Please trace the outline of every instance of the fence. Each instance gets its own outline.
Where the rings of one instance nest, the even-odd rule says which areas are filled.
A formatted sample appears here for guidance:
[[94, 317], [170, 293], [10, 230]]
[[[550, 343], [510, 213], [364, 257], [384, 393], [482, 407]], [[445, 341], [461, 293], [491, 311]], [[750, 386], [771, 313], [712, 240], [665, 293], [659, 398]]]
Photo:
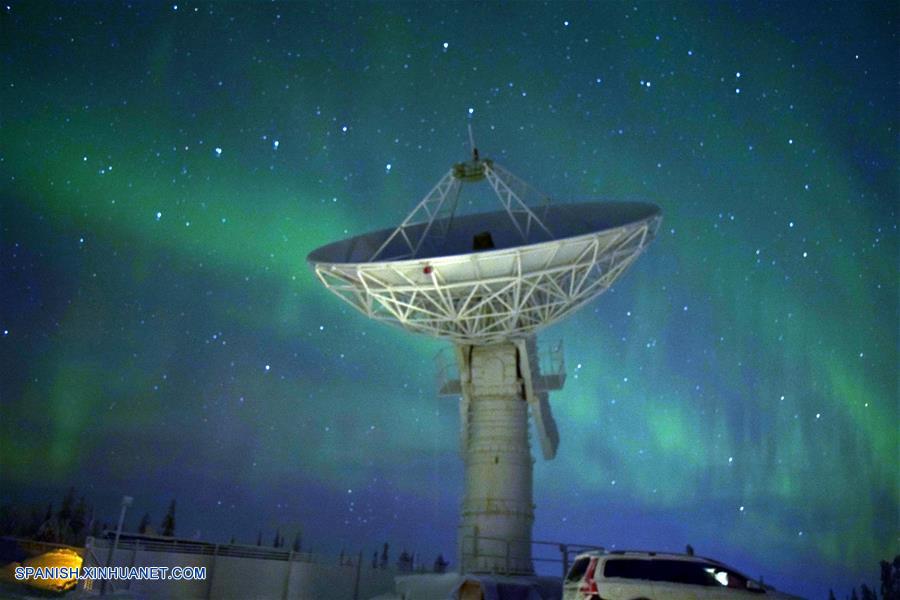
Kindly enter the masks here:
[[[239, 599], [255, 598], [308, 599], [328, 598], [354, 600], [375, 596], [392, 590], [397, 570], [375, 568], [364, 564], [362, 552], [339, 563], [305, 552], [251, 546], [122, 536], [109, 563], [110, 567], [205, 567], [206, 579], [184, 581], [150, 580], [107, 581], [107, 591], [127, 589], [148, 597]], [[85, 545], [84, 567], [105, 567], [112, 540], [100, 538], [88, 538]], [[100, 583], [87, 580], [80, 583], [84, 591], [100, 593]]]
[[[463, 553], [461, 557], [463, 564], [476, 564], [478, 558], [488, 557], [502, 560], [505, 567], [491, 571], [495, 574], [506, 575], [518, 574], [514, 567], [518, 560], [514, 548], [529, 541], [486, 536], [466, 535], [463, 539]], [[568, 571], [572, 558], [582, 552], [589, 550], [604, 551], [603, 547], [594, 545], [543, 541], [531, 541], [532, 549], [532, 563], [536, 563], [533, 570], [539, 574], [550, 573], [558, 568], [557, 572], [564, 579]], [[548, 549], [554, 549], [559, 555], [546, 556]], [[503, 548], [501, 552], [497, 553], [495, 548]], [[559, 565], [556, 569], [551, 565]], [[488, 548], [487, 554], [483, 548]]]
[[[32, 556], [60, 548], [69, 548], [82, 556], [84, 567], [202, 567], [206, 569], [206, 578], [201, 580], [175, 581], [134, 580], [107, 581], [106, 591], [132, 590], [141, 597], [238, 599], [245, 600], [249, 598], [361, 600], [393, 591], [395, 575], [414, 574], [412, 570], [402, 572], [395, 568], [375, 568], [361, 553], [338, 560], [313, 553], [248, 545], [224, 544], [127, 534], [122, 535], [108, 566], [107, 561], [113, 538], [88, 538], [83, 549], [56, 544], [9, 538], [3, 541], [16, 544], [20, 551]], [[595, 545], [532, 540], [532, 563], [537, 574], [565, 576], [575, 555], [587, 550], [604, 550]], [[503, 565], [491, 573], [498, 575], [515, 575], [513, 548], [522, 546], [523, 540], [470, 535], [463, 538], [463, 565], [467, 558], [494, 557], [502, 559], [493, 563]], [[100, 595], [100, 581], [81, 580], [78, 585], [83, 591]]]

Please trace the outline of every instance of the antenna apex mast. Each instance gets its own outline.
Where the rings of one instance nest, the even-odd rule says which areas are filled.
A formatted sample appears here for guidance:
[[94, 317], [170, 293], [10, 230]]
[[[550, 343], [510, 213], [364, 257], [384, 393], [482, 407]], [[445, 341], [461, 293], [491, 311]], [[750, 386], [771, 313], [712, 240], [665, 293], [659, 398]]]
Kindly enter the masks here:
[[479, 156], [479, 152], [475, 144], [472, 124], [468, 122], [467, 126], [472, 156], [471, 160], [454, 164], [452, 172], [453, 177], [462, 182], [475, 182], [483, 180], [485, 176], [485, 169], [492, 167], [492, 161], [489, 159], [481, 160]]

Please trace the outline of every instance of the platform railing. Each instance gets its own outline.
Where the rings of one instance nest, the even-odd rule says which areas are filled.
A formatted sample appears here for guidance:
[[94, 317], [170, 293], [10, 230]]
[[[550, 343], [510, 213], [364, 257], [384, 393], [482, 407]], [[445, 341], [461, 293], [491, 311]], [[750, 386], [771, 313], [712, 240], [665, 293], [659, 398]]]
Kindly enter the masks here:
[[454, 346], [447, 346], [437, 353], [434, 358], [436, 369], [435, 375], [438, 395], [443, 396], [452, 396], [460, 394], [460, 378], [458, 365]]

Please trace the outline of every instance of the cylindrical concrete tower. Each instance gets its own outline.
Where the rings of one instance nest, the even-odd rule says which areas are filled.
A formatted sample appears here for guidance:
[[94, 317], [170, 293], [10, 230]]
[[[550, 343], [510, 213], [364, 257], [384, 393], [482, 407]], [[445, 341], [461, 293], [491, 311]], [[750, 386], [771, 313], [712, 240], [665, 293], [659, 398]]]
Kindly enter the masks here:
[[465, 466], [465, 490], [459, 527], [460, 559], [463, 572], [494, 572], [524, 574], [533, 573], [530, 542], [534, 514], [532, 476], [533, 460], [530, 453], [528, 429], [528, 410], [516, 347], [512, 342], [487, 346], [460, 346], [458, 352], [463, 398], [461, 416], [467, 425], [463, 428], [462, 450]]

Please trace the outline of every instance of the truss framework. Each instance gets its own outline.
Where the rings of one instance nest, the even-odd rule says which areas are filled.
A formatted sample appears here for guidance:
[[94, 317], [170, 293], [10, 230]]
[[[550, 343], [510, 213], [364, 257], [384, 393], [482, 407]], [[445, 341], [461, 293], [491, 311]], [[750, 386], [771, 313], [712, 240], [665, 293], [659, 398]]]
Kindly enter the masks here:
[[[390, 259], [392, 260], [416, 257], [430, 233], [435, 221], [439, 222], [439, 230], [431, 237], [443, 239], [452, 223], [452, 217], [455, 211], [461, 184], [460, 180], [454, 176], [454, 172], [451, 168], [444, 176], [372, 255], [370, 261]], [[385, 256], [386, 251], [398, 241], [403, 241], [401, 254]]]
[[[435, 244], [442, 242], [452, 226], [462, 182], [459, 169], [451, 169], [442, 178], [375, 251], [369, 260], [400, 260], [418, 257], [426, 241]], [[552, 239], [553, 235], [548, 227], [526, 203], [530, 195], [544, 199], [545, 205], [549, 198], [539, 192], [501, 166], [488, 159], [464, 163], [457, 166], [486, 178], [524, 243], [533, 242], [532, 234], [537, 230], [543, 231], [546, 239]]]
[[[527, 205], [523, 198], [531, 187], [498, 164], [488, 163], [485, 166], [485, 176], [490, 184], [523, 240], [526, 244], [531, 238], [532, 226], [538, 226], [549, 238], [553, 238], [553, 234], [531, 209]], [[518, 188], [521, 193], [516, 193], [513, 188]]]
[[448, 340], [457, 344], [487, 345], [527, 336], [573, 312], [608, 288], [640, 255], [654, 236], [660, 217], [655, 215], [636, 222], [591, 234], [497, 251], [439, 258], [427, 261], [411, 259], [393, 262], [341, 263], [319, 263], [314, 266], [318, 277], [328, 289], [368, 317], [418, 333]]

